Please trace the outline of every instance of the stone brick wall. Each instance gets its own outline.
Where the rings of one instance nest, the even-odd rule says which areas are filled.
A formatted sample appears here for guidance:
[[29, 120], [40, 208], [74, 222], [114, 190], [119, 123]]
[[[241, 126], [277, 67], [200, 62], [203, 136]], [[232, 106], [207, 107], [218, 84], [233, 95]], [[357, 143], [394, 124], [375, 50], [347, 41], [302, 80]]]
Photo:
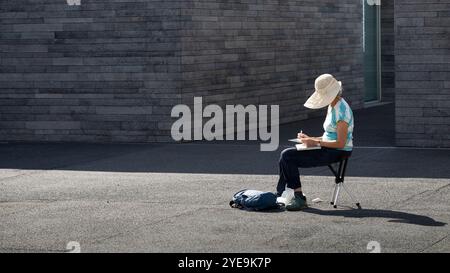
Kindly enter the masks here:
[[395, 0], [396, 50], [396, 141], [399, 146], [450, 147], [450, 17], [450, 0]]
[[78, 141], [101, 142], [137, 142], [168, 141], [171, 123], [170, 112], [172, 106], [181, 102], [191, 104], [193, 96], [204, 96], [204, 103], [231, 104], [280, 104], [281, 122], [291, 122], [319, 114], [324, 111], [306, 111], [302, 105], [312, 90], [315, 77], [323, 73], [331, 73], [344, 82], [345, 95], [355, 109], [363, 107], [363, 89], [361, 35], [362, 10], [360, 1], [308, 0], [303, 1], [285, 0], [190, 0], [176, 1], [134, 0], [81, 0], [81, 6], [68, 6], [65, 0], [1, 0], [0, 6], [0, 141]]
[[162, 129], [170, 116], [169, 106], [180, 102], [179, 83], [180, 76], [179, 31], [181, 18], [177, 1], [110, 0], [81, 0], [81, 6], [68, 6], [65, 0], [1, 0], [0, 8], [0, 141], [57, 141], [146, 142], [167, 139], [168, 132]]
[[394, 20], [394, 0], [387, 0], [382, 2], [381, 9], [381, 77], [381, 84], [382, 92], [381, 101], [395, 101], [395, 43]]
[[346, 97], [355, 109], [363, 106], [362, 43], [362, 7], [360, 1], [348, 0], [344, 1], [322, 0], [307, 1], [285, 0], [264, 1], [256, 0], [229, 1], [225, 0], [208, 1], [195, 0], [187, 0], [181, 14], [191, 17], [191, 21], [186, 22], [182, 31], [182, 70], [183, 76], [182, 89], [183, 101], [188, 104], [192, 104], [192, 96], [203, 96], [205, 103], [230, 104], [280, 104], [280, 119], [282, 123], [301, 120], [311, 115], [322, 115], [323, 111], [307, 111], [302, 104], [312, 92], [315, 78], [322, 73], [331, 73], [344, 83]]

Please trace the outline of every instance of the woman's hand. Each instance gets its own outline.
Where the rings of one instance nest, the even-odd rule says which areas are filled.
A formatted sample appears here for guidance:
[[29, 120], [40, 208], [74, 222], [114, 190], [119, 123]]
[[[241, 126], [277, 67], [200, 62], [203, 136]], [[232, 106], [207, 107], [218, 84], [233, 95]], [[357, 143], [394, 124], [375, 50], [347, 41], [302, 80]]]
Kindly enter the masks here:
[[306, 146], [307, 147], [313, 147], [318, 146], [319, 143], [320, 142], [312, 138], [302, 138], [302, 144], [303, 142]]
[[298, 139], [309, 138], [309, 136], [303, 133], [298, 133], [297, 137]]

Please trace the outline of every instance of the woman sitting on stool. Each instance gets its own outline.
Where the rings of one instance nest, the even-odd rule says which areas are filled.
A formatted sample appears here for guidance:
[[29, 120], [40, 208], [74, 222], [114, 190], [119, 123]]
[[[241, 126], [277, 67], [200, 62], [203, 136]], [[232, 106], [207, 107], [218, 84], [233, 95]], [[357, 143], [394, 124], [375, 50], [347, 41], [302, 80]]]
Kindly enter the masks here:
[[321, 146], [321, 149], [299, 151], [295, 148], [289, 148], [284, 150], [281, 154], [279, 162], [279, 179], [277, 189], [278, 196], [281, 196], [286, 187], [293, 189], [295, 193], [293, 199], [287, 204], [286, 209], [289, 211], [297, 211], [307, 207], [306, 197], [303, 195], [300, 180], [299, 168], [306, 168], [324, 166], [340, 161], [343, 157], [351, 155], [353, 145], [352, 138], [354, 123], [353, 114], [351, 109], [347, 102], [342, 97], [342, 83], [337, 81], [331, 74], [325, 74], [318, 77], [315, 82], [315, 92], [307, 101], [304, 106], [311, 109], [319, 109], [328, 106], [328, 112], [323, 126], [325, 133], [320, 137], [311, 137], [300, 132], [297, 137], [308, 147]]

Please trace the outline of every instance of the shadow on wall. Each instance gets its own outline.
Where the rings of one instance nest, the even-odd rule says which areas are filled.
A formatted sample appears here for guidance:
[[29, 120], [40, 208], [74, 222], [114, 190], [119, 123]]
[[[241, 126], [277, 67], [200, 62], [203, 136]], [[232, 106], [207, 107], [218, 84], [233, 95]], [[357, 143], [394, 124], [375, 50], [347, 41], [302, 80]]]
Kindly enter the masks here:
[[[0, 169], [49, 170], [47, 169], [85, 171], [126, 172], [193, 173], [268, 175], [278, 175], [278, 161], [280, 153], [283, 149], [294, 146], [286, 140], [295, 137], [297, 130], [302, 129], [307, 132], [320, 132], [322, 119], [313, 119], [296, 123], [284, 125], [280, 128], [280, 137], [281, 141], [279, 150], [274, 152], [260, 152], [260, 146], [258, 142], [220, 142], [210, 143], [200, 142], [180, 144], [106, 144], [69, 143], [51, 144], [0, 144]], [[389, 146], [393, 140], [393, 122], [388, 118], [392, 116], [393, 105], [358, 110], [355, 121], [358, 126], [358, 136], [355, 140], [355, 149], [349, 162], [347, 176], [370, 177], [415, 178], [450, 178], [450, 171], [448, 167], [450, 163], [449, 150], [421, 150], [411, 149], [357, 148], [364, 145], [377, 146]], [[301, 169], [301, 175], [331, 176], [330, 171], [325, 167], [310, 169]]]
[[[256, 175], [277, 175], [279, 154], [282, 148], [275, 152], [259, 152], [259, 145], [195, 144], [179, 144], [111, 145], [87, 144], [2, 144], [0, 148], [0, 169], [45, 170], [102, 171], [106, 172], [179, 173], [241, 174]], [[368, 177], [414, 178], [450, 178], [448, 150], [422, 150], [376, 149], [355, 149], [348, 165], [347, 176]], [[327, 166], [309, 169], [300, 169], [301, 175], [328, 176], [331, 184], [333, 182], [332, 175]]]

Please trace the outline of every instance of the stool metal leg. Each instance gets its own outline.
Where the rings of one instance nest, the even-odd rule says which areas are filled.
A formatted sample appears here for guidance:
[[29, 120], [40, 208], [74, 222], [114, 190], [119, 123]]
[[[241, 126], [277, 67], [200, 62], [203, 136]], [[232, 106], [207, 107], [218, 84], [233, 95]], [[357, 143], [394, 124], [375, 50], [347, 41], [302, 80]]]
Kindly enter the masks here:
[[333, 208], [337, 208], [337, 205], [339, 196], [341, 189], [341, 187], [345, 190], [352, 200], [354, 202], [355, 202], [358, 209], [361, 209], [360, 203], [356, 201], [354, 197], [350, 192], [344, 185], [344, 181], [345, 173], [348, 161], [348, 159], [347, 158], [340, 161], [339, 164], [336, 169], [332, 167], [332, 165], [328, 166], [335, 176], [335, 183], [336, 181], [335, 187], [333, 193], [332, 199], [330, 203], [335, 207]]
[[333, 193], [330, 204], [333, 205], [334, 205], [335, 199], [336, 199], [336, 195], [338, 187], [338, 184], [335, 184], [335, 185]]
[[337, 188], [334, 200], [333, 199], [334, 208], [337, 208], [338, 201], [341, 185], [343, 183], [338, 183], [340, 184], [336, 184]]
[[345, 186], [343, 182], [342, 185], [342, 186], [347, 193], [349, 195], [353, 202], [355, 202], [355, 203], [359, 210], [360, 209], [361, 209], [360, 203], [359, 203]]

